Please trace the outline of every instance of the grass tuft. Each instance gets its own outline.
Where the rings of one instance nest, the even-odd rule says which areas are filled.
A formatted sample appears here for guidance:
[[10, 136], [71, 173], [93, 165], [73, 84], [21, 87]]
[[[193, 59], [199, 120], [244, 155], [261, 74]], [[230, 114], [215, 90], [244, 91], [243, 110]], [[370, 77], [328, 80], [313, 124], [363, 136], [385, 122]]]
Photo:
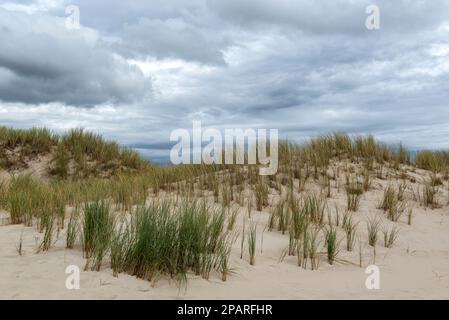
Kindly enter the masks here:
[[381, 226], [381, 222], [380, 218], [374, 217], [369, 219], [368, 218], [367, 224], [368, 238], [368, 242], [370, 246], [375, 247], [377, 243], [379, 230]]
[[394, 227], [390, 230], [385, 229], [381, 232], [383, 232], [384, 240], [384, 246], [387, 248], [392, 248], [398, 236], [400, 230], [395, 227]]
[[336, 227], [330, 226], [325, 230], [325, 241], [327, 252], [327, 258], [330, 265], [333, 265], [337, 256], [339, 252], [340, 239], [339, 241]]

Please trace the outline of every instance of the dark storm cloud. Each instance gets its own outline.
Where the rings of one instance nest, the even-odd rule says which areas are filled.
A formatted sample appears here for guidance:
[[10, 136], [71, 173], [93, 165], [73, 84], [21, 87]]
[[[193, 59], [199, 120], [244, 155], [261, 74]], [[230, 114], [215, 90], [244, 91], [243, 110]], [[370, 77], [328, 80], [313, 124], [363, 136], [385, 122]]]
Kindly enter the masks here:
[[218, 21], [208, 18], [209, 12], [206, 7], [206, 1], [202, 0], [185, 1], [181, 0], [164, 1], [160, 0], [146, 1], [112, 1], [100, 0], [96, 1], [76, 0], [71, 2], [80, 7], [83, 13], [83, 24], [94, 28], [98, 28], [107, 34], [119, 38], [118, 42], [113, 43], [114, 47], [122, 53], [129, 56], [138, 57], [153, 56], [159, 58], [179, 58], [192, 61], [214, 64], [224, 64], [223, 51], [230, 42], [222, 33], [222, 29]]
[[221, 38], [211, 30], [201, 29], [187, 23], [182, 19], [159, 20], [142, 18], [138, 23], [124, 26], [122, 35], [125, 40], [123, 51], [139, 56], [143, 56], [150, 55], [159, 58], [181, 58], [186, 60], [217, 64], [224, 64], [223, 56], [221, 49], [226, 47], [225, 40]]
[[443, 20], [447, 19], [447, 12], [449, 5], [446, 0], [420, 1], [399, 0], [395, 1], [383, 0], [335, 0], [331, 1], [325, 0], [247, 0], [243, 1], [239, 0], [207, 0], [208, 6], [213, 12], [225, 19], [243, 26], [256, 27], [267, 26], [282, 26], [301, 30], [313, 33], [344, 33], [348, 34], [367, 33], [366, 29], [359, 27], [364, 25], [366, 17], [365, 12], [368, 5], [378, 5], [382, 13], [382, 22], [384, 27], [401, 32], [406, 31], [420, 30], [437, 25]]
[[97, 44], [95, 32], [88, 30], [69, 30], [65, 28], [64, 20], [42, 16], [13, 13], [0, 9], [0, 43], [2, 44], [0, 52], [0, 99], [9, 102], [46, 103], [55, 101], [73, 105], [93, 105], [107, 102], [116, 103], [128, 103], [142, 99], [145, 95], [150, 93], [151, 87], [149, 82], [137, 67], [132, 67], [121, 57], [116, 55]]
[[[167, 147], [170, 131], [179, 128], [191, 128], [193, 120], [202, 120], [204, 126], [212, 126], [220, 129], [232, 127], [278, 128], [284, 137], [301, 140], [306, 136], [336, 130], [351, 133], [371, 133], [388, 142], [403, 141], [411, 146], [449, 147], [447, 136], [449, 124], [449, 2], [444, 0], [425, 1], [323, 0], [156, 0], [152, 1], [60, 0], [21, 1], [22, 7], [12, 5], [20, 2], [0, 1], [16, 11], [0, 11], [0, 100], [21, 102], [17, 104], [0, 104], [0, 111], [3, 122], [25, 126], [37, 123], [62, 130], [61, 119], [67, 120], [67, 127], [79, 125], [105, 133], [109, 137], [137, 148], [146, 154], [154, 154], [160, 159]], [[67, 4], [79, 5], [83, 29], [76, 33], [67, 32], [62, 26]], [[375, 3], [380, 7], [381, 30], [370, 31], [365, 28], [366, 6]], [[62, 102], [38, 108], [37, 103]], [[38, 118], [43, 109], [48, 119]], [[65, 105], [77, 105], [76, 111]], [[93, 108], [78, 108], [88, 104]], [[111, 108], [102, 106], [109, 102]]]

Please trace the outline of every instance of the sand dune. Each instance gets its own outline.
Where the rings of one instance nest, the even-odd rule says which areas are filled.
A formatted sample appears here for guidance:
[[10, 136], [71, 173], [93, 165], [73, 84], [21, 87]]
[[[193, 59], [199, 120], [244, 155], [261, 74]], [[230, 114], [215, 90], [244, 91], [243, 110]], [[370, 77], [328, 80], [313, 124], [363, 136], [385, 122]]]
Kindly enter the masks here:
[[[343, 240], [338, 262], [331, 266], [322, 255], [319, 270], [304, 269], [297, 266], [295, 257], [287, 257], [281, 262], [282, 251], [288, 246], [288, 236], [276, 231], [265, 230], [270, 215], [268, 211], [260, 212], [254, 211], [252, 217], [258, 224], [258, 240], [255, 266], [249, 266], [247, 251], [240, 260], [240, 240], [234, 243], [231, 258], [233, 273], [226, 282], [222, 282], [219, 275], [213, 274], [209, 281], [190, 275], [187, 287], [179, 289], [176, 282], [164, 278], [152, 283], [122, 273], [115, 279], [109, 267], [102, 268], [100, 272], [89, 271], [81, 273], [80, 290], [68, 290], [65, 285], [66, 277], [65, 270], [68, 265], [78, 265], [82, 270], [85, 263], [80, 248], [65, 249], [63, 230], [51, 251], [37, 254], [36, 249], [42, 235], [37, 233], [36, 228], [19, 225], [7, 225], [0, 227], [0, 256], [1, 264], [0, 281], [1, 285], [0, 298], [5, 299], [212, 299], [413, 299], [448, 299], [449, 292], [449, 211], [447, 206], [433, 210], [423, 208], [415, 203], [412, 226], [407, 225], [405, 216], [396, 224], [382, 217], [383, 226], [397, 225], [401, 230], [398, 239], [392, 249], [383, 248], [381, 238], [376, 248], [375, 262], [373, 248], [366, 243], [366, 232], [365, 219], [372, 215], [384, 216], [376, 207], [383, 194], [383, 189], [390, 181], [375, 179], [372, 190], [363, 195], [359, 211], [354, 214], [355, 219], [360, 220], [359, 230], [362, 240], [363, 268], [359, 266], [359, 248], [350, 253], [345, 250]], [[374, 263], [380, 268], [380, 289], [368, 290], [365, 285], [366, 278], [365, 267]], [[344, 192], [333, 188], [328, 208], [336, 206], [344, 207], [346, 199]], [[241, 228], [247, 214], [245, 208], [241, 208], [237, 222], [236, 231]], [[23, 255], [19, 256], [16, 247], [19, 243], [23, 235]], [[447, 199], [447, 190], [441, 190], [441, 199]], [[270, 195], [272, 202], [278, 196]], [[417, 177], [425, 174], [421, 172]]]

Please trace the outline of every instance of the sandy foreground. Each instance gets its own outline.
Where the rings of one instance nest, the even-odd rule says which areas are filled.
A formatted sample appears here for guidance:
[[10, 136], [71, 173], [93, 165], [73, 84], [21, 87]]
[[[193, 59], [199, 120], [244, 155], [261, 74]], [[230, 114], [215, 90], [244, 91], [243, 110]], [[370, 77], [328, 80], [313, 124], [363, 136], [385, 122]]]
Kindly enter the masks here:
[[[376, 180], [374, 189], [364, 194], [361, 202], [360, 210], [353, 216], [360, 221], [359, 232], [362, 239], [363, 268], [359, 266], [359, 249], [357, 243], [353, 252], [346, 252], [344, 234], [339, 234], [343, 239], [338, 263], [329, 266], [323, 253], [319, 270], [304, 269], [297, 266], [295, 257], [288, 257], [280, 261], [283, 250], [288, 246], [288, 236], [276, 231], [269, 232], [265, 230], [269, 216], [269, 212], [253, 212], [252, 216], [258, 223], [258, 232], [256, 266], [249, 266], [247, 250], [243, 251], [245, 256], [240, 260], [240, 240], [236, 240], [231, 257], [234, 274], [228, 277], [228, 281], [222, 282], [219, 274], [213, 274], [209, 281], [190, 275], [187, 288], [179, 289], [174, 281], [162, 279], [152, 283], [121, 273], [118, 278], [113, 277], [111, 269], [106, 266], [99, 272], [82, 271], [85, 264], [80, 247], [71, 250], [65, 249], [65, 231], [61, 231], [58, 241], [49, 252], [36, 254], [36, 248], [42, 235], [38, 234], [35, 227], [25, 227], [21, 225], [5, 225], [0, 227], [0, 298], [5, 299], [449, 299], [449, 211], [447, 205], [435, 210], [425, 209], [414, 202], [413, 224], [409, 227], [404, 216], [398, 223], [391, 223], [376, 206], [382, 196], [383, 188], [388, 182]], [[394, 225], [400, 228], [400, 234], [393, 248], [387, 249], [383, 247], [383, 237], [380, 233], [374, 262], [374, 249], [366, 244], [366, 217], [373, 215], [383, 216], [383, 226], [390, 228]], [[68, 290], [65, 284], [67, 276], [65, 270], [68, 265], [77, 265], [81, 268], [80, 290]], [[369, 275], [365, 273], [365, 267], [374, 263], [380, 268], [380, 289], [368, 290], [364, 283]], [[346, 197], [344, 193], [334, 190], [329, 207], [336, 205], [344, 208]], [[247, 213], [242, 207], [236, 228], [240, 230]], [[19, 256], [16, 247], [23, 236], [23, 255]], [[441, 202], [447, 204], [447, 190], [445, 190]]]

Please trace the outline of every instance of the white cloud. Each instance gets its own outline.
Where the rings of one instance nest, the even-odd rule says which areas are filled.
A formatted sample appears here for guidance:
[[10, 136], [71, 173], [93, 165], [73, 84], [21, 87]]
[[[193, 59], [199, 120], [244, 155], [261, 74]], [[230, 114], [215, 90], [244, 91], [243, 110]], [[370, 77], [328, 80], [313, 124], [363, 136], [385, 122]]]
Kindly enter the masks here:
[[447, 1], [374, 1], [381, 9], [381, 29], [372, 33], [365, 28], [365, 6], [373, 1], [338, 0], [294, 1], [249, 0], [139, 1], [75, 0], [71, 2], [80, 7], [82, 28], [79, 33], [72, 34], [63, 28], [65, 1], [28, 1], [24, 2], [0, 1], [0, 8], [8, 7], [16, 12], [0, 10], [0, 38], [2, 45], [0, 56], [0, 107], [1, 123], [23, 126], [44, 125], [60, 130], [75, 126], [84, 126], [127, 144], [152, 146], [159, 158], [173, 128], [190, 128], [192, 119], [201, 120], [205, 126], [279, 128], [281, 135], [297, 139], [325, 131], [339, 130], [351, 133], [372, 133], [388, 142], [402, 141], [412, 147], [448, 147], [449, 108], [448, 55], [449, 18]]

